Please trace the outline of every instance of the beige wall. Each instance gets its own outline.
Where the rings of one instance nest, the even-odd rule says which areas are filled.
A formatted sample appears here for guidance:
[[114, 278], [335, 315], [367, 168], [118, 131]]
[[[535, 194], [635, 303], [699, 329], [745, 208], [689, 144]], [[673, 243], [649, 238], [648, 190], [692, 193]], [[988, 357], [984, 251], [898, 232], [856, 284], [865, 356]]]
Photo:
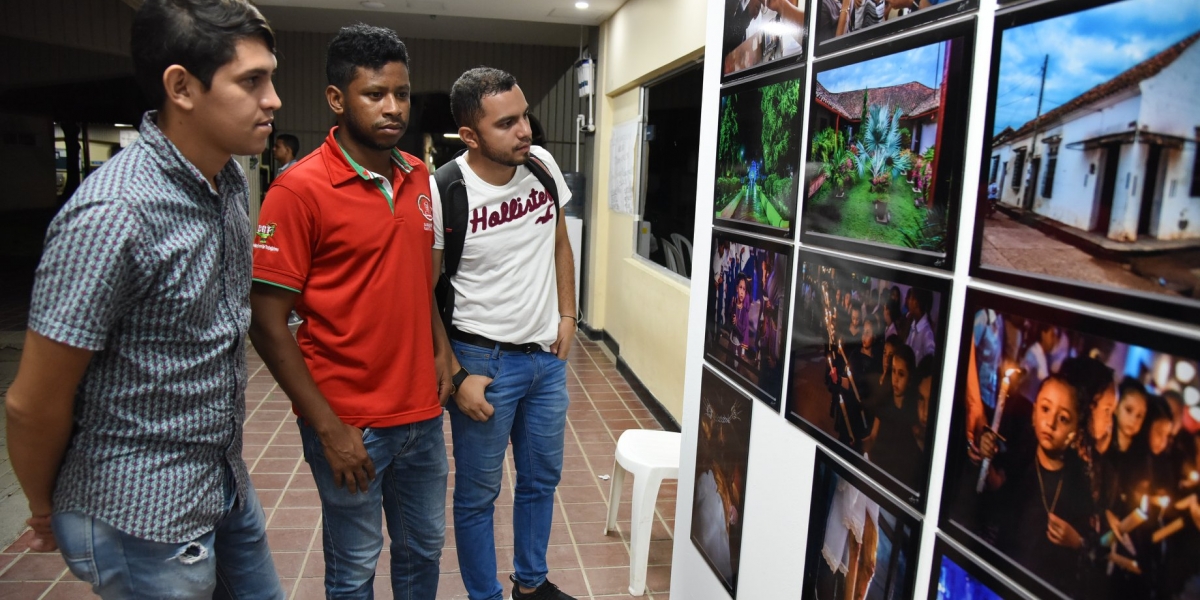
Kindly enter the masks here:
[[687, 282], [634, 254], [634, 217], [613, 212], [607, 207], [609, 154], [612, 126], [637, 118], [640, 86], [703, 55], [705, 27], [705, 3], [694, 0], [630, 0], [601, 27], [600, 81], [602, 85], [598, 99], [597, 121], [602, 124], [597, 133], [592, 191], [591, 226], [594, 233], [589, 239], [587, 325], [604, 330], [619, 343], [621, 358], [677, 421], [681, 421], [688, 326], [689, 291]]

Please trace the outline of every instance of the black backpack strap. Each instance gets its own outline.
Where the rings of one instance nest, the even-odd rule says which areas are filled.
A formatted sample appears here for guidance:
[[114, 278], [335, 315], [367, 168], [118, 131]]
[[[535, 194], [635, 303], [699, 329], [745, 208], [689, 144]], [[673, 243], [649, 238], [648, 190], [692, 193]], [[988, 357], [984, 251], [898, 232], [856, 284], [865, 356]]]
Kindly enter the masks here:
[[560, 191], [554, 178], [543, 161], [535, 156], [531, 151], [527, 158], [525, 165], [534, 175], [551, 196], [554, 203], [556, 222], [561, 216], [559, 208], [559, 195]]
[[456, 160], [452, 159], [434, 172], [434, 179], [439, 191], [443, 232], [443, 271], [439, 276], [435, 289], [435, 296], [439, 304], [438, 309], [447, 332], [451, 331], [455, 299], [450, 279], [457, 271], [464, 247], [468, 221], [469, 204], [467, 191], [461, 170]]

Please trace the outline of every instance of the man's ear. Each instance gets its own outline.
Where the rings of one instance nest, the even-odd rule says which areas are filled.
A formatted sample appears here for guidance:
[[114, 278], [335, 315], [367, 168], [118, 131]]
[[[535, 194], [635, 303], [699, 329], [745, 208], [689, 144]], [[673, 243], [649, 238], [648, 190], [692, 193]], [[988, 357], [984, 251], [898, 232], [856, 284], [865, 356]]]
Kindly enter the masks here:
[[164, 87], [166, 102], [174, 105], [181, 110], [189, 111], [195, 107], [195, 95], [200, 91], [196, 84], [200, 82], [182, 66], [177, 64], [173, 64], [166, 68], [163, 73], [162, 82]]
[[344, 103], [345, 99], [341, 90], [337, 87], [333, 85], [328, 85], [325, 91], [328, 105], [334, 114], [341, 116], [344, 112]]
[[464, 126], [459, 128], [458, 132], [461, 140], [470, 149], [475, 150], [479, 148], [479, 140], [477, 134], [473, 129]]

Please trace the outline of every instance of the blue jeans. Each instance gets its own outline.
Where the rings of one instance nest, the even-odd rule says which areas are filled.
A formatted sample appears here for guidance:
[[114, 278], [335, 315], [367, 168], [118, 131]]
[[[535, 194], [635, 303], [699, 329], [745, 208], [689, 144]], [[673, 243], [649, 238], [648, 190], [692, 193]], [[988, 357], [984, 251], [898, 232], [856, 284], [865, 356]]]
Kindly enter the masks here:
[[106, 599], [144, 598], [197, 599], [223, 598], [240, 599], [280, 599], [284, 597], [267, 542], [265, 516], [253, 487], [248, 485], [248, 495], [240, 507], [233, 506], [237, 493], [231, 484], [227, 493], [229, 511], [213, 530], [193, 540], [177, 543], [160, 543], [134, 537], [118, 530], [104, 522], [76, 511], [56, 512], [52, 518], [52, 526], [63, 557], [71, 572], [81, 580], [91, 585], [94, 592]]
[[522, 353], [488, 349], [452, 340], [455, 357], [468, 372], [493, 378], [484, 395], [495, 411], [487, 422], [476, 422], [460, 412], [452, 401], [447, 407], [451, 418], [456, 474], [453, 505], [457, 553], [464, 583], [470, 600], [501, 600], [504, 592], [498, 582], [493, 521], [494, 503], [500, 492], [505, 453], [511, 436], [517, 474], [513, 512], [515, 577], [520, 584], [533, 589], [545, 581], [548, 571], [546, 556], [554, 507], [554, 493], [562, 471], [564, 431], [569, 400], [566, 385], [566, 362], [547, 352]]
[[391, 579], [393, 595], [397, 600], [434, 600], [437, 593], [441, 553], [445, 535], [445, 502], [448, 468], [441, 415], [435, 418], [402, 426], [363, 429], [363, 444], [375, 466], [376, 476], [366, 492], [350, 493], [347, 488], [336, 486], [319, 437], [311, 427], [299, 420], [305, 459], [310, 465], [322, 503], [326, 596], [330, 598], [372, 599], [376, 566], [383, 544], [381, 511], [386, 514], [388, 532], [391, 538]]

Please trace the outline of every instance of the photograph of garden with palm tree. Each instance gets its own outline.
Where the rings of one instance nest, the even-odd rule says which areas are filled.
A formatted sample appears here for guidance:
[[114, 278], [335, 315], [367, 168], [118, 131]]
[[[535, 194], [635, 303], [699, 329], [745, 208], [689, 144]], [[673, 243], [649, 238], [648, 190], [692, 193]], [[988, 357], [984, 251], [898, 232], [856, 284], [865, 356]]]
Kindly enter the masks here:
[[953, 109], [956, 92], [966, 78], [961, 76], [963, 38], [954, 38], [815, 73], [809, 132], [810, 140], [804, 190], [804, 232], [869, 243], [856, 245], [854, 249], [889, 256], [892, 248], [905, 249], [905, 259], [940, 266], [950, 241], [948, 199], [954, 196], [949, 188], [954, 163], [961, 160], [961, 126], [962, 111]]
[[763, 85], [761, 80], [723, 93], [720, 104], [718, 139], [718, 159], [714, 203], [715, 219], [728, 221], [735, 227], [790, 235], [796, 206], [796, 172], [799, 162], [803, 70], [787, 73], [792, 79]]

